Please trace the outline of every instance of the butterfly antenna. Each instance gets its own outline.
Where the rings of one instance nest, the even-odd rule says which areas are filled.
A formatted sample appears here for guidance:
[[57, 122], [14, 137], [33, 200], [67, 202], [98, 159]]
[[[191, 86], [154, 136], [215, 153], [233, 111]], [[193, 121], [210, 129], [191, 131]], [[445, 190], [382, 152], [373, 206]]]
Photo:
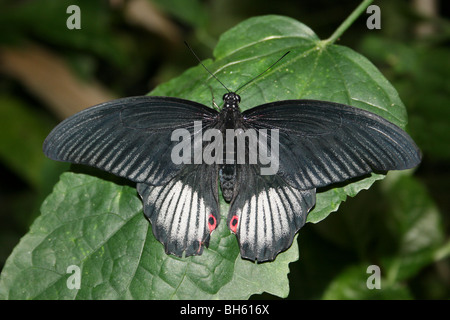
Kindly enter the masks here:
[[204, 65], [196, 54], [186, 41], [184, 41], [184, 43], [188, 48], [194, 56], [207, 72], [214, 78], [229, 92], [231, 92], [214, 74]]
[[268, 71], [280, 61], [288, 54], [291, 52], [289, 51], [288, 51], [276, 61], [265, 70], [255, 77], [246, 83], [241, 86], [235, 91], [236, 93], [244, 87], [246, 86], [255, 80], [260, 77], [265, 73]]

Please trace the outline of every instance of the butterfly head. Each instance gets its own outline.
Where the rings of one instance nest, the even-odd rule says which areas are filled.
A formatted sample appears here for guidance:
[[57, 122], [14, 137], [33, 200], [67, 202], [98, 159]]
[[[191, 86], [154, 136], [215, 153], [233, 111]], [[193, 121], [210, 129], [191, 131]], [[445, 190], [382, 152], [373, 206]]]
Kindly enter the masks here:
[[233, 92], [229, 92], [224, 94], [223, 99], [226, 107], [229, 108], [235, 108], [237, 109], [241, 99], [239, 95]]

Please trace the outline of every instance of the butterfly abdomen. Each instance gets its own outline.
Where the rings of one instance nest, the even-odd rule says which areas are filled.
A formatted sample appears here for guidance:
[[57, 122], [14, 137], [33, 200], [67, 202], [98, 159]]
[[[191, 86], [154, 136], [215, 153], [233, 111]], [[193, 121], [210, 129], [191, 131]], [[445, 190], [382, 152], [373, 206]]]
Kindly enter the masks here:
[[233, 196], [236, 180], [236, 169], [235, 165], [234, 165], [225, 164], [220, 166], [219, 171], [219, 179], [221, 187], [223, 198], [224, 196], [225, 201], [230, 202]]

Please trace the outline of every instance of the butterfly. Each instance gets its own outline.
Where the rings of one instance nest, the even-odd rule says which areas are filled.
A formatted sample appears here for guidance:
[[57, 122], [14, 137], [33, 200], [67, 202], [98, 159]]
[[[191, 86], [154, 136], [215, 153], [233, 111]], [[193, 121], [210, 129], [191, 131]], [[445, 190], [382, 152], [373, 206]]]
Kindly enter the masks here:
[[[308, 214], [315, 205], [316, 189], [375, 172], [407, 169], [417, 166], [421, 160], [421, 152], [409, 135], [400, 128], [376, 114], [357, 108], [333, 102], [314, 100], [287, 100], [268, 103], [241, 112], [239, 106], [241, 99], [238, 94], [227, 89], [222, 109], [217, 110], [193, 101], [171, 97], [141, 96], [118, 99], [88, 108], [66, 119], [53, 129], [44, 142], [43, 151], [50, 159], [92, 166], [137, 183], [137, 191], [142, 199], [144, 215], [150, 221], [154, 235], [164, 246], [166, 253], [182, 257], [202, 254], [204, 247], [208, 246], [211, 234], [220, 223], [219, 192], [230, 205], [226, 224], [237, 237], [242, 258], [260, 262], [274, 260], [278, 254], [291, 246], [295, 235], [305, 223]], [[263, 157], [248, 161], [255, 152], [260, 155], [271, 155], [276, 161], [273, 172], [263, 173], [271, 164]], [[209, 154], [216, 161], [208, 162], [200, 156]], [[173, 135], [176, 130], [184, 134], [184, 139]], [[258, 139], [251, 139], [249, 132], [259, 134]], [[241, 137], [243, 142], [238, 149], [236, 141]], [[182, 153], [183, 157], [174, 161], [174, 156]], [[208, 131], [211, 137], [204, 138]]]

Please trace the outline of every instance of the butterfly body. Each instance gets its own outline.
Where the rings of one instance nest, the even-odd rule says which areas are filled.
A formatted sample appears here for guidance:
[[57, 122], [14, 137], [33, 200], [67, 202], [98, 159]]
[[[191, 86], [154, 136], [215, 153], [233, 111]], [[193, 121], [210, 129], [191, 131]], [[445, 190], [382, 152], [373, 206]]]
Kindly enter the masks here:
[[240, 96], [231, 92], [224, 95], [223, 100], [224, 100], [224, 104], [218, 116], [219, 120], [218, 123], [218, 127], [222, 135], [222, 145], [226, 147], [223, 150], [223, 161], [219, 165], [219, 178], [222, 194], [226, 202], [230, 202], [235, 192], [237, 168], [236, 147], [235, 139], [233, 133], [233, 141], [227, 141], [226, 130], [242, 129], [242, 114], [239, 108]]

